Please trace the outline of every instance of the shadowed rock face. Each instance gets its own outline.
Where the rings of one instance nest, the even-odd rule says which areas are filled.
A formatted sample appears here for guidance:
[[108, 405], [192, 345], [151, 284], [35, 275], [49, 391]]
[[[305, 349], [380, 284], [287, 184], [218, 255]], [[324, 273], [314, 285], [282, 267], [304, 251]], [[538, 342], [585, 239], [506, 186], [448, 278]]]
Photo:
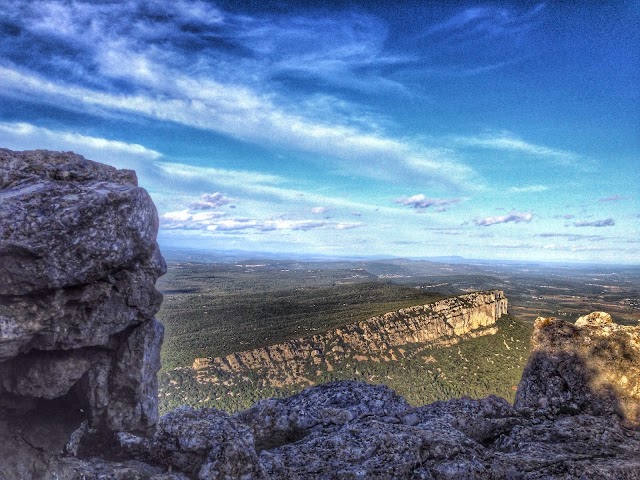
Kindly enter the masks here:
[[575, 325], [555, 319], [537, 319], [533, 340], [534, 349], [518, 389], [515, 407], [496, 397], [451, 400], [414, 408], [385, 386], [351, 382], [338, 382], [313, 387], [289, 398], [264, 400], [233, 416], [217, 410], [182, 407], [157, 420], [156, 374], [163, 329], [153, 318], [161, 299], [153, 284], [165, 267], [155, 242], [157, 216], [148, 195], [136, 186], [134, 174], [91, 162], [71, 153], [43, 152], [0, 152], [0, 480], [73, 480], [306, 479], [640, 479], [640, 432], [638, 428], [640, 327], [620, 327], [602, 312], [582, 317]]
[[588, 413], [594, 415], [617, 415], [624, 419], [626, 424], [636, 428], [640, 426], [640, 327], [621, 326], [613, 323], [609, 315], [602, 312], [595, 312], [576, 320], [576, 325], [551, 318], [538, 318], [532, 341], [532, 352], [517, 391], [515, 403], [516, 408], [528, 408], [556, 413]]
[[42, 450], [59, 451], [83, 420], [99, 431], [126, 431], [145, 432], [157, 422], [157, 374], [163, 329], [153, 318], [163, 298], [154, 288], [155, 281], [166, 269], [155, 240], [158, 226], [157, 213], [149, 195], [138, 186], [134, 171], [120, 170], [87, 160], [76, 154], [44, 151], [16, 152], [0, 149], [0, 459], [0, 478], [38, 478], [47, 461]]

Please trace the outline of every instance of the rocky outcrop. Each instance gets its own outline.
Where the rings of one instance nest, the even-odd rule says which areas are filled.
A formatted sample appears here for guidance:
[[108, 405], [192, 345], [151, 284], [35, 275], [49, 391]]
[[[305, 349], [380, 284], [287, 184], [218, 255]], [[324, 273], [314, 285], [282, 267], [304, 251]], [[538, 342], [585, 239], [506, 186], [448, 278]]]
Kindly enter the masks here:
[[[640, 479], [639, 372], [640, 327], [616, 326], [606, 314], [593, 313], [573, 324], [555, 319], [537, 319], [533, 340], [534, 349], [519, 386], [514, 407], [499, 397], [449, 400], [415, 408], [385, 386], [351, 382], [337, 382], [313, 387], [289, 398], [264, 400], [234, 415], [212, 409], [179, 408], [156, 422], [157, 402], [155, 376], [163, 328], [152, 318], [161, 300], [152, 284], [165, 268], [155, 243], [156, 214], [148, 195], [136, 186], [134, 174], [97, 164], [70, 153], [0, 151], [0, 372], [0, 480], [104, 480], [445, 479]], [[456, 326], [446, 322], [456, 336]]]
[[[184, 406], [160, 420], [156, 434], [148, 439], [132, 436], [120, 436], [121, 460], [110, 462], [113, 479], [141, 478], [242, 479], [278, 480], [299, 479], [374, 479], [385, 480], [408, 479], [640, 479], [640, 432], [625, 427], [616, 416], [581, 413], [553, 415], [543, 411], [518, 410], [499, 397], [476, 399], [462, 398], [414, 408], [387, 387], [354, 382], [337, 382], [310, 388], [290, 398], [265, 400], [234, 416], [212, 409], [194, 410]], [[61, 459], [59, 470], [73, 473], [58, 477], [65, 480], [97, 477], [95, 472], [105, 472], [105, 460], [84, 460], [69, 457]], [[161, 477], [159, 472], [170, 472], [180, 477]]]
[[[625, 335], [634, 346], [640, 339], [640, 327], [621, 327], [611, 323], [596, 325], [588, 323], [581, 327], [555, 319], [538, 319], [533, 341], [536, 349], [522, 378], [515, 407], [499, 397], [453, 399], [415, 408], [385, 386], [351, 382], [337, 382], [310, 388], [289, 398], [264, 400], [232, 416], [217, 410], [181, 408], [163, 418], [155, 435], [148, 439], [129, 435], [119, 439], [125, 460], [115, 466], [130, 469], [133, 461], [200, 479], [425, 479], [640, 479], [640, 430], [626, 421], [624, 410], [604, 407], [590, 377], [583, 375], [582, 365], [589, 365], [591, 354], [609, 359], [598, 368], [603, 377], [614, 378], [616, 374], [636, 375], [639, 368], [636, 357], [621, 349], [616, 334]], [[629, 390], [616, 390], [617, 400], [638, 407], [635, 387], [628, 382]], [[76, 459], [65, 459], [79, 472], [92, 472], [95, 462], [78, 463]], [[562, 365], [556, 360], [564, 355], [571, 359]], [[583, 350], [583, 345], [597, 345], [597, 350]], [[547, 402], [541, 402], [545, 390], [551, 396]], [[574, 342], [567, 343], [569, 331]]]
[[423, 305], [401, 309], [319, 334], [261, 348], [235, 353], [225, 357], [209, 358], [196, 358], [193, 364], [198, 380], [204, 383], [216, 383], [229, 382], [229, 373], [236, 378], [248, 377], [260, 379], [261, 387], [277, 387], [285, 385], [312, 384], [317, 372], [330, 371], [339, 363], [351, 360], [364, 361], [389, 361], [404, 356], [406, 345], [422, 344], [431, 346], [439, 344], [452, 344], [464, 338], [495, 333], [494, 325], [501, 315], [506, 314], [508, 302], [502, 291], [476, 292], [446, 299]]
[[85, 420], [94, 432], [127, 431], [145, 433], [157, 422], [157, 373], [163, 328], [154, 318], [163, 297], [154, 289], [154, 282], [166, 269], [156, 242], [158, 223], [156, 210], [147, 192], [138, 186], [134, 171], [120, 170], [90, 161], [71, 153], [40, 151], [16, 152], [0, 149], [0, 459], [0, 478], [19, 479], [40, 478], [48, 460], [45, 452], [61, 452], [71, 433]]
[[538, 411], [547, 411], [552, 414], [567, 413], [587, 413], [593, 415], [617, 415], [624, 419], [626, 425], [640, 427], [640, 327], [621, 326], [613, 323], [609, 313], [595, 312], [589, 315], [581, 317], [573, 324], [549, 318], [541, 318], [536, 321], [536, 327], [532, 342], [532, 351], [516, 396], [516, 408], [528, 408]]

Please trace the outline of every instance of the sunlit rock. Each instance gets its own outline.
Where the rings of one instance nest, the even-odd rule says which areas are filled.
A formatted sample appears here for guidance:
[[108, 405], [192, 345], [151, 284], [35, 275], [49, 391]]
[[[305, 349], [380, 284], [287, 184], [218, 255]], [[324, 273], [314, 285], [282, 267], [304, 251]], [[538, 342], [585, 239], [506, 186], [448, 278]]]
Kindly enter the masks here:
[[595, 415], [615, 414], [624, 419], [626, 423], [636, 426], [640, 425], [640, 327], [623, 326], [613, 323], [609, 315], [602, 312], [595, 312], [581, 318], [574, 324], [553, 318], [538, 318], [532, 340], [532, 351], [516, 394], [515, 408], [529, 408], [547, 410], [553, 413], [587, 413]]

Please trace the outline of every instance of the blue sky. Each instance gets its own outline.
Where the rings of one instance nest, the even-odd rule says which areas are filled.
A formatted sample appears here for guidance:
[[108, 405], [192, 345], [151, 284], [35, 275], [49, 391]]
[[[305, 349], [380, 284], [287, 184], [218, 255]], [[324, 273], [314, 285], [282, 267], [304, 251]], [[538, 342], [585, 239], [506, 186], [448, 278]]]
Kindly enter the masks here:
[[563, 2], [350, 2], [269, 2], [145, 1], [97, 2], [17, 0], [4, 2], [0, 14], [0, 146], [18, 150], [40, 148], [76, 151], [88, 158], [137, 171], [141, 185], [152, 194], [161, 218], [160, 245], [324, 255], [461, 256], [470, 258], [594, 262], [640, 263], [640, 101], [639, 96], [640, 6], [639, 2], [583, 2], [579, 7]]

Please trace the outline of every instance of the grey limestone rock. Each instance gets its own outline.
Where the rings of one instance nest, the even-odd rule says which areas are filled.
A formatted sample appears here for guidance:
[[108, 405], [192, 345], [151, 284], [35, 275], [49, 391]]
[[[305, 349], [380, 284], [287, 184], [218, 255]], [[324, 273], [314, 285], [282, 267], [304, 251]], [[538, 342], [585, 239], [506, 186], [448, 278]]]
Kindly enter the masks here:
[[154, 246], [158, 225], [157, 212], [146, 190], [138, 187], [134, 171], [123, 171], [87, 160], [76, 154], [43, 151], [27, 152], [13, 152], [3, 149], [0, 152], [1, 177], [0, 204], [0, 295], [21, 295], [89, 283], [129, 266], [134, 261], [148, 256]]
[[155, 432], [149, 439], [130, 435], [119, 435], [119, 442], [124, 452], [131, 456], [162, 467], [174, 472], [179, 472], [201, 480], [245, 479], [265, 479], [263, 469], [259, 463], [252, 433], [249, 427], [224, 412], [209, 408], [197, 410], [184, 406], [169, 413], [160, 419]]
[[435, 402], [431, 404], [409, 410], [401, 416], [402, 422], [411, 425], [419, 425], [436, 419], [445, 420], [453, 427], [480, 444], [487, 444], [512, 430], [514, 426], [522, 422], [517, 413], [507, 401], [494, 395], [481, 399], [462, 398]]
[[[157, 421], [157, 373], [163, 328], [154, 318], [163, 297], [155, 290], [155, 280], [167, 269], [156, 244], [158, 222], [156, 210], [148, 194], [137, 185], [135, 173], [92, 162], [72, 153], [40, 151], [15, 152], [0, 148], [0, 458], [11, 457], [11, 461], [0, 462], [0, 478], [42, 479], [53, 454], [61, 453], [71, 431], [87, 420], [93, 430], [106, 438], [114, 431], [147, 432]], [[41, 436], [50, 438], [45, 449], [39, 446]]]
[[235, 418], [250, 426], [254, 434], [256, 446], [259, 450], [268, 449], [281, 444], [291, 443], [313, 432], [327, 433], [338, 429], [344, 425], [361, 417], [374, 416], [382, 418], [396, 415], [407, 410], [409, 406], [405, 399], [399, 396], [386, 386], [380, 385], [375, 386], [362, 383], [345, 381], [326, 384], [307, 389], [300, 393], [286, 399], [268, 399], [260, 401], [247, 410], [236, 414]]

